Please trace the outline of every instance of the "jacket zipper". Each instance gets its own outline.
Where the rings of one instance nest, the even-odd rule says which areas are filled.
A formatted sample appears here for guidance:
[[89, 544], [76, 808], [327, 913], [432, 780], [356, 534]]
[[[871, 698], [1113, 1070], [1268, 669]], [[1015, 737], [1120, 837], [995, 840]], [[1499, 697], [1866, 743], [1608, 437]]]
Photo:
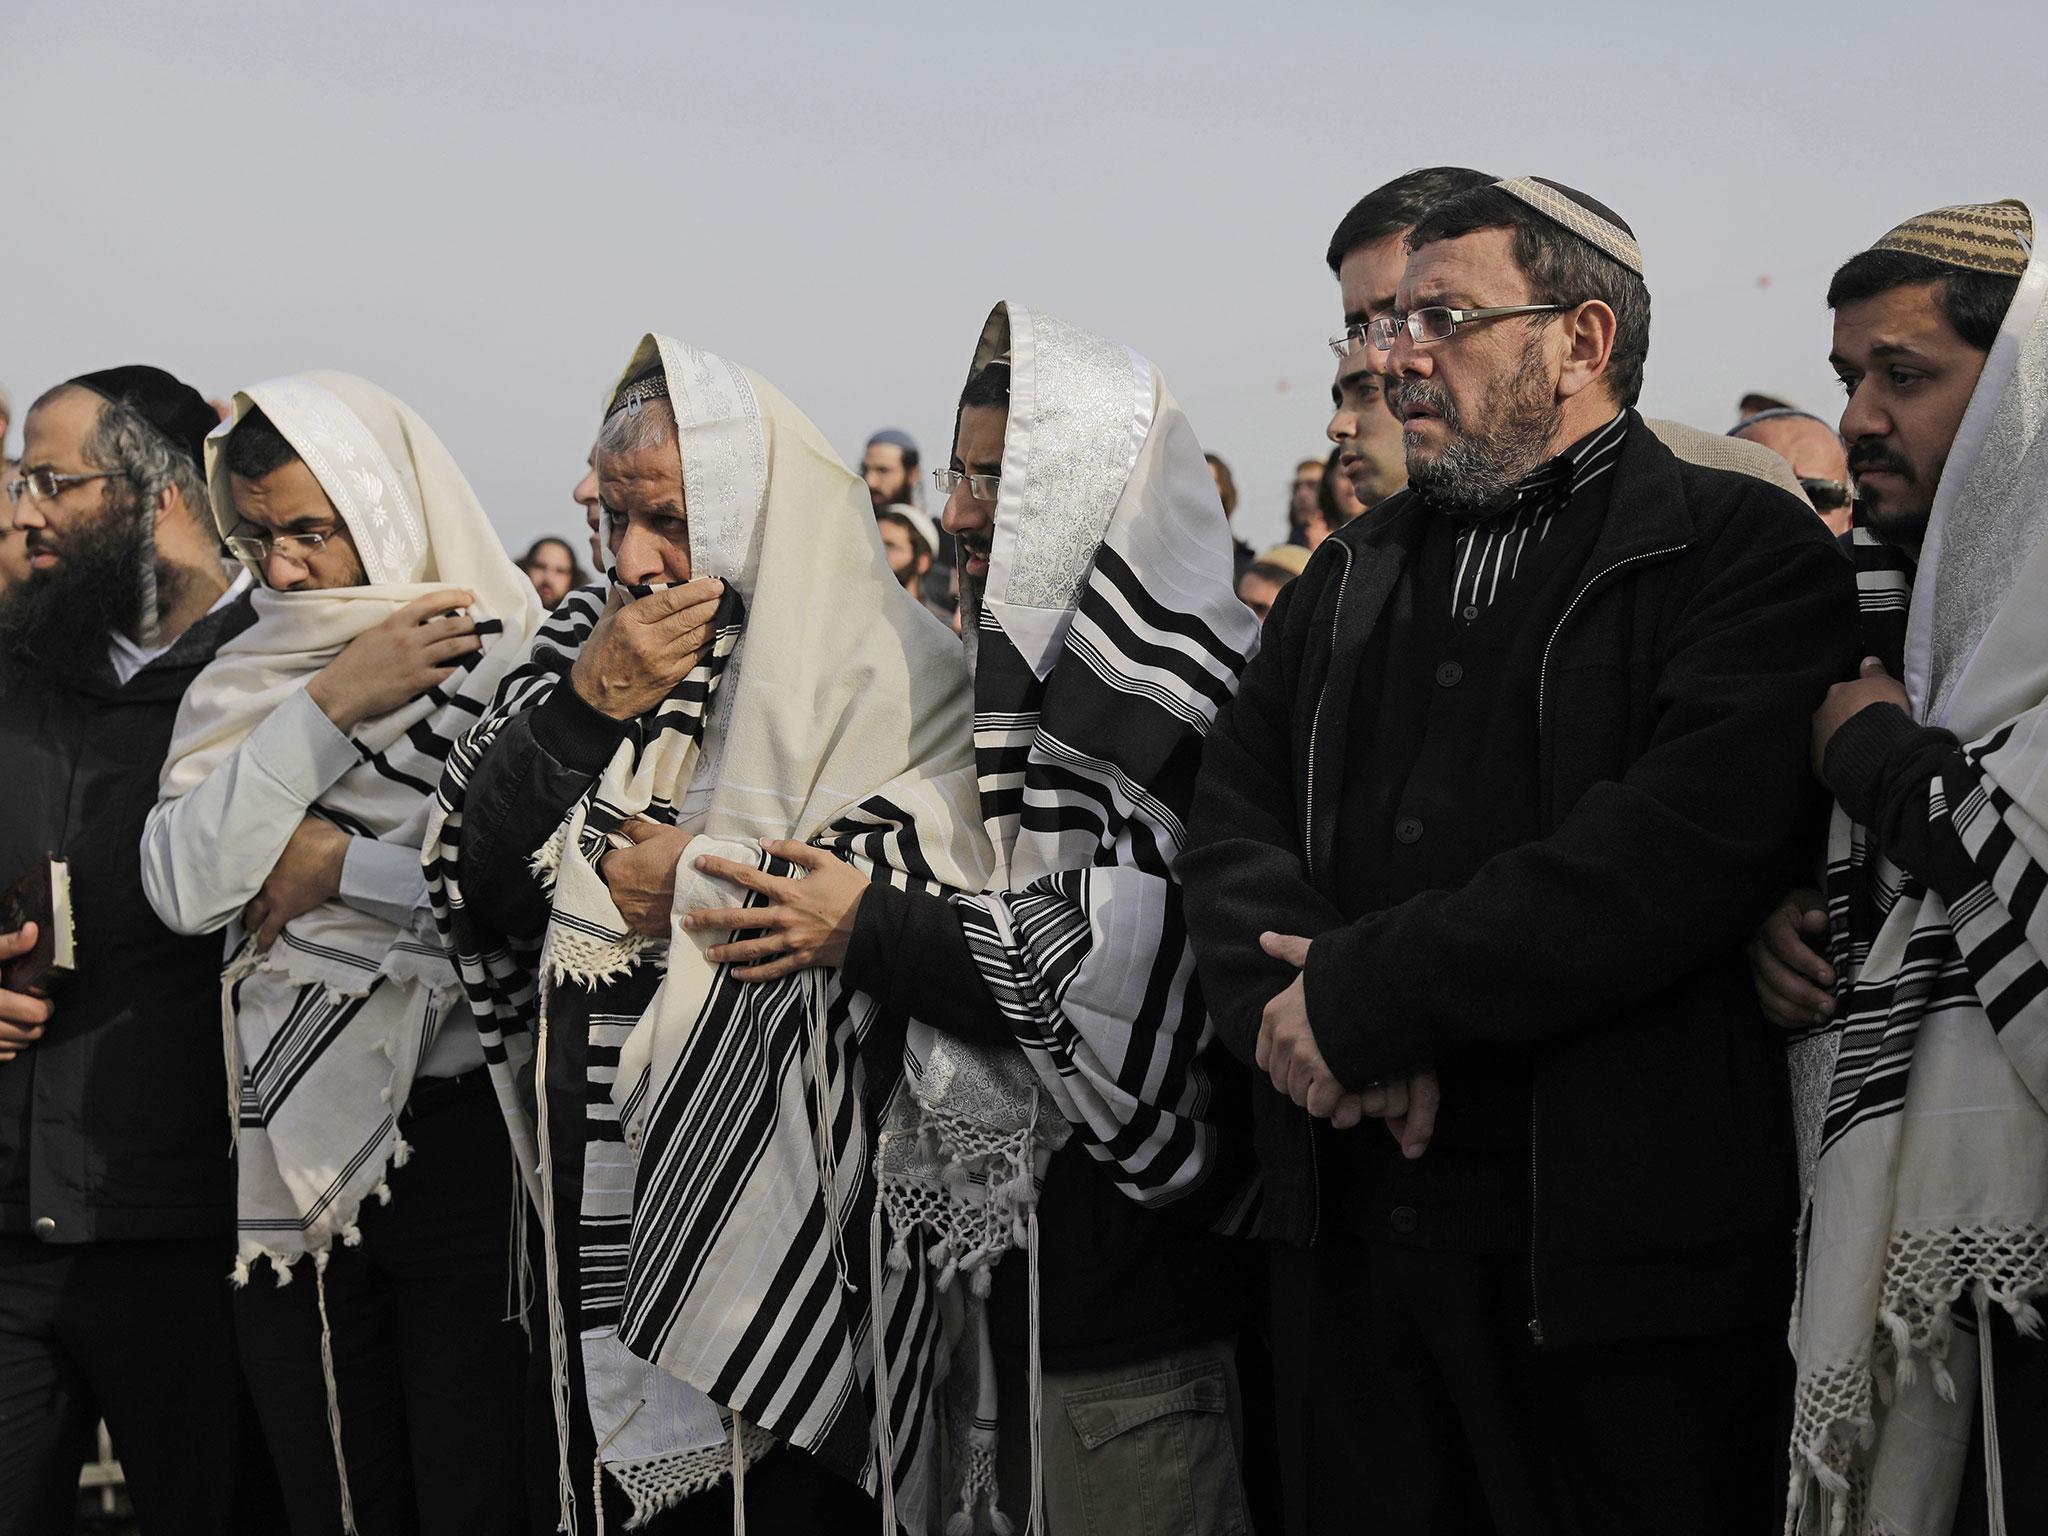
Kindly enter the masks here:
[[[1313, 808], [1316, 750], [1322, 708], [1329, 682], [1327, 671], [1311, 720], [1304, 800], [1304, 858], [1306, 872], [1314, 878], [1314, 837]], [[1319, 1235], [1320, 1219], [1320, 1185], [1313, 1118], [1305, 1117], [1312, 1200], [1308, 1246], [1313, 1248]], [[1334, 665], [1340, 616], [1352, 563], [1352, 555], [1348, 545], [1339, 544], [1345, 559], [1331, 618], [1331, 660]]]
[[[1609, 575], [1638, 563], [1680, 553], [1686, 547], [1683, 543], [1633, 555], [1605, 567], [1579, 588], [1558, 620], [1546, 642], [1539, 667], [1538, 704], [1539, 741], [1546, 726], [1545, 708], [1551, 655], [1557, 638], [1583, 598]], [[1532, 1081], [1530, 1109], [1529, 1155], [1531, 1234], [1529, 1250], [1529, 1271], [1531, 1314], [1527, 1327], [1533, 1344], [1541, 1348], [1546, 1342], [1537, 1295], [1537, 1248], [1536, 1239], [1539, 1187], [1537, 1163], [1537, 1119], [1535, 1086]]]

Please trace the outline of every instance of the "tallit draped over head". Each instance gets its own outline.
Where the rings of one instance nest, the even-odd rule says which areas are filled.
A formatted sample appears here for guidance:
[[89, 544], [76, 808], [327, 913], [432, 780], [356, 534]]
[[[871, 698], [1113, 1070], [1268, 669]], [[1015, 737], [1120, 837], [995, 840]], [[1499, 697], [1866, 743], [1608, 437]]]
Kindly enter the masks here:
[[[873, 1488], [864, 1253], [873, 1141], [865, 1098], [885, 1096], [898, 1071], [899, 1047], [869, 1048], [879, 1010], [827, 971], [746, 987], [703, 956], [716, 934], [631, 935], [594, 867], [625, 819], [639, 814], [696, 832], [676, 873], [675, 912], [743, 903], [747, 896], [694, 870], [694, 858], [711, 852], [790, 874], [761, 850], [762, 839], [799, 839], [840, 852], [873, 878], [909, 888], [982, 889], [991, 861], [975, 807], [968, 680], [958, 641], [894, 582], [865, 491], [803, 414], [750, 370], [679, 341], [650, 335], [636, 349], [606, 407], [647, 410], [666, 397], [677, 421], [693, 573], [727, 583], [711, 651], [628, 740], [536, 858], [554, 887], [544, 951], [479, 930], [461, 896], [458, 847], [469, 772], [503, 722], [559, 688], [597, 620], [604, 592], [576, 593], [553, 612], [530, 658], [450, 763], [429, 847], [430, 873], [466, 985], [488, 1023], [487, 1052], [529, 1159], [550, 1134], [548, 1116], [533, 1124], [515, 1080], [536, 1039], [543, 1078], [551, 1020], [587, 1016], [593, 1076], [584, 1138], [582, 1211], [548, 1214], [553, 1242], [579, 1244], [584, 1291], [574, 1320], [552, 1304], [560, 1413], [569, 1321], [577, 1324], [592, 1421], [605, 1469], [646, 1515], [722, 1477], [731, 1463], [728, 1436], [751, 1454], [774, 1442], [795, 1447]], [[547, 1213], [552, 1182], [535, 1190]]]
[[[1891, 861], [1872, 832], [1836, 810], [1828, 876], [1839, 1029], [1813, 1042], [1828, 1082], [1803, 1253], [1802, 1297], [1792, 1336], [1798, 1363], [1791, 1523], [1801, 1531], [1946, 1532], [1965, 1476], [1972, 1409], [1983, 1405], [1986, 1443], [1996, 1445], [1992, 1355], [1983, 1346], [1992, 1306], [2004, 1307], [2030, 1333], [2040, 1326], [2033, 1302], [2048, 1285], [2048, 904], [2040, 899], [2048, 881], [2048, 264], [2031, 255], [1942, 471], [1918, 565], [1858, 530], [1859, 585], [1870, 646], [1882, 655], [1905, 610], [1904, 676], [1916, 721], [1949, 729], [1963, 742], [1960, 761], [1931, 780], [1926, 813], [1968, 851], [1978, 883], [1951, 902]], [[1984, 1469], [1997, 1507], [1996, 1455]]]
[[[419, 847], [442, 761], [525, 651], [542, 613], [531, 585], [507, 558], [483, 509], [442, 443], [410, 408], [372, 383], [341, 373], [309, 373], [272, 380], [236, 394], [232, 416], [205, 441], [213, 519], [224, 538], [237, 522], [222, 449], [228, 432], [258, 405], [305, 460], [362, 552], [366, 585], [314, 591], [254, 590], [255, 622], [225, 644], [184, 697], [161, 778], [161, 799], [177, 800], [221, 767], [259, 724], [358, 636], [415, 599], [444, 586], [466, 587], [484, 644], [449, 681], [351, 733], [363, 760], [324, 792], [310, 810], [353, 835]], [[244, 944], [228, 966], [225, 1028], [238, 1137], [239, 1278], [253, 1259], [270, 1258], [280, 1271], [305, 1252], [322, 1253], [337, 1235], [354, 1240], [356, 1211], [407, 1150], [396, 1126], [419, 1061], [457, 998], [454, 970], [434, 940], [336, 900], [291, 921], [265, 957]]]
[[[892, 1106], [880, 1159], [886, 1221], [894, 1237], [879, 1336], [906, 1337], [952, 1356], [940, 1371], [918, 1356], [889, 1361], [896, 1425], [918, 1435], [928, 1412], [944, 1416], [943, 1434], [923, 1434], [924, 1457], [902, 1456], [894, 1492], [906, 1527], [925, 1530], [940, 1499], [971, 1522], [982, 1499], [994, 1504], [990, 1351], [957, 1342], [986, 1326], [973, 1300], [946, 1336], [919, 1340], [901, 1310], [937, 1285], [959, 1306], [956, 1272], [967, 1271], [972, 1295], [986, 1292], [986, 1268], [1031, 1239], [1032, 1186], [1054, 1148], [1072, 1134], [1129, 1198], [1229, 1232], [1255, 1220], [1259, 1193], [1246, 1139], [1223, 1136], [1209, 1116], [1217, 1096], [1198, 1055], [1211, 1035], [1173, 877], [1204, 735], [1233, 691], [1259, 631], [1232, 588], [1232, 538], [1202, 449], [1156, 368], [1137, 353], [1040, 312], [999, 304], [980, 335], [969, 376], [998, 359], [1010, 363], [1010, 401], [985, 587], [962, 592], [975, 695], [974, 745], [981, 814], [995, 857], [988, 887], [952, 895], [976, 961], [1017, 1044], [997, 1053], [910, 1025], [907, 1090]], [[916, 1395], [933, 1375], [945, 1379], [945, 1401], [928, 1405]], [[1024, 1490], [1001, 1491], [1013, 1514]]]

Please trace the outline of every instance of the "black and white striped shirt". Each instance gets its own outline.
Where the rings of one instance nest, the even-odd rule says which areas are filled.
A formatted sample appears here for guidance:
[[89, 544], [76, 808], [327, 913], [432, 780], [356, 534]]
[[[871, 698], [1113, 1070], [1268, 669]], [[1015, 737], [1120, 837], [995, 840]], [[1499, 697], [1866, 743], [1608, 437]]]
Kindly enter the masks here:
[[1614, 469], [1627, 431], [1628, 415], [1625, 411], [1560, 454], [1544, 462], [1518, 482], [1509, 500], [1491, 515], [1462, 522], [1457, 537], [1452, 612], [1470, 619], [1491, 603], [1520, 570], [1525, 555], [1543, 542], [1554, 519], [1579, 491]]

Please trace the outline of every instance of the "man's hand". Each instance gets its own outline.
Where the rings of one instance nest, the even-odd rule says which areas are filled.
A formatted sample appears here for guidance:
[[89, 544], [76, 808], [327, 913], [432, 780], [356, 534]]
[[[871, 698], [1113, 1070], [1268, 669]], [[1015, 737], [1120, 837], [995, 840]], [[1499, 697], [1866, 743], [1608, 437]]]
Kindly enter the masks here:
[[1764, 1015], [1785, 1029], [1803, 1029], [1826, 1024], [1836, 1010], [1831, 991], [1836, 979], [1833, 968], [1817, 949], [1827, 936], [1829, 921], [1825, 903], [1817, 891], [1803, 889], [1789, 892], [1765, 919], [1747, 948], [1755, 989]]
[[352, 837], [326, 820], [310, 815], [303, 817], [263, 885], [242, 911], [242, 921], [247, 932], [254, 936], [258, 954], [267, 953], [286, 924], [339, 895], [342, 867]]
[[1910, 701], [1902, 684], [1888, 674], [1881, 660], [1875, 657], [1865, 657], [1857, 679], [1833, 685], [1813, 717], [1811, 761], [1815, 777], [1821, 777], [1826, 750], [1835, 733], [1852, 717], [1873, 704], [1890, 704], [1911, 715]]
[[710, 644], [723, 583], [715, 578], [702, 578], [628, 602], [621, 601], [616, 587], [603, 615], [575, 660], [570, 680], [578, 695], [599, 712], [620, 720], [632, 720], [654, 709], [696, 665]]
[[675, 872], [692, 834], [638, 815], [622, 824], [620, 832], [632, 841], [630, 847], [611, 850], [599, 859], [598, 870], [631, 933], [664, 938], [669, 937], [674, 901]]
[[1423, 1067], [1366, 1088], [1357, 1095], [1362, 1117], [1382, 1120], [1399, 1145], [1405, 1158], [1412, 1160], [1421, 1156], [1430, 1143], [1442, 1097], [1438, 1080], [1432, 1068]]
[[340, 731], [349, 732], [362, 722], [388, 714], [451, 677], [457, 669], [454, 662], [481, 647], [472, 617], [455, 611], [475, 603], [473, 592], [450, 588], [430, 593], [409, 603], [357, 637], [307, 683], [307, 693]]
[[[39, 1040], [53, 1012], [53, 1005], [46, 999], [30, 994], [0, 988], [0, 1062], [10, 1061]], [[37, 925], [32, 922], [11, 933], [0, 933], [0, 961], [10, 960], [34, 950], [38, 935]]]
[[1266, 1071], [1274, 1087], [1317, 1118], [1329, 1119], [1337, 1129], [1349, 1129], [1363, 1117], [1359, 1096], [1348, 1093], [1329, 1070], [1316, 1042], [1306, 1009], [1304, 979], [1299, 970], [1305, 965], [1311, 941], [1307, 937], [1266, 932], [1259, 937], [1263, 952], [1297, 967], [1297, 974], [1287, 987], [1265, 1006], [1254, 1056], [1259, 1069]]
[[730, 930], [761, 933], [759, 937], [710, 946], [706, 956], [716, 963], [745, 964], [731, 974], [746, 982], [772, 980], [809, 967], [833, 968], [843, 964], [858, 907], [870, 884], [867, 876], [835, 854], [792, 840], [765, 840], [763, 850], [806, 870], [802, 878], [776, 877], [751, 866], [708, 854], [695, 860], [697, 870], [731, 881], [768, 898], [767, 906], [699, 909], [685, 916], [684, 926], [691, 931]]

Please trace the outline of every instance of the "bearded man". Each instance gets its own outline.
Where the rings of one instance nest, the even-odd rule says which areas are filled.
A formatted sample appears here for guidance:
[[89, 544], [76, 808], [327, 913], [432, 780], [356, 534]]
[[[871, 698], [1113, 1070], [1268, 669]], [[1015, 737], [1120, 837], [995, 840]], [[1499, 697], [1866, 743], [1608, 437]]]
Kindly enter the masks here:
[[[1268, 1076], [1255, 1102], [1271, 1224], [1308, 1251], [1284, 1259], [1275, 1329], [1279, 1397], [1308, 1403], [1290, 1453], [1292, 1528], [1337, 1529], [1367, 1508], [1391, 1530], [1628, 1531], [1652, 1508], [1660, 1531], [1757, 1529], [1782, 1505], [1783, 1474], [1769, 1448], [1783, 1408], [1784, 1249], [1797, 1212], [1785, 1062], [1745, 998], [1741, 946], [1777, 872], [1798, 866], [1819, 810], [1804, 770], [1806, 715], [1853, 655], [1850, 573], [1814, 517], [1786, 493], [1675, 457], [1635, 414], [1650, 332], [1641, 248], [1611, 209], [1554, 182], [1516, 177], [1433, 206], [1415, 223], [1393, 308], [1370, 324], [1405, 431], [1408, 489], [1343, 529], [1275, 603], [1260, 652], [1208, 740], [1180, 872], [1202, 975], [1224, 1039]], [[1356, 1472], [1361, 1445], [1387, 1470]]]
[[865, 1528], [880, 1479], [870, 1401], [868, 1228], [877, 1112], [902, 1072], [903, 1023], [835, 975], [743, 988], [679, 915], [744, 896], [742, 888], [681, 864], [686, 847], [782, 874], [798, 867], [776, 849], [828, 850], [893, 883], [981, 889], [990, 863], [976, 808], [965, 669], [954, 640], [906, 594], [886, 564], [863, 488], [795, 407], [747, 369], [678, 341], [645, 337], [608, 399], [595, 455], [614, 585], [566, 599], [482, 722], [449, 761], [427, 864], [525, 1166], [536, 1169], [540, 1432], [553, 1447], [536, 1505], [587, 1530], [594, 1483], [609, 1518], [720, 1524], [736, 1512], [770, 1531]]
[[[26, 536], [30, 573], [0, 604], [0, 754], [9, 787], [0, 811], [0, 885], [11, 885], [54, 853], [69, 865], [77, 964], [74, 974], [34, 993], [0, 989], [0, 1419], [10, 1427], [0, 1451], [0, 1509], [18, 1530], [70, 1530], [93, 1423], [106, 1419], [140, 1520], [151, 1530], [220, 1531], [231, 1524], [238, 1448], [248, 1433], [226, 1284], [233, 1253], [234, 1172], [223, 1114], [218, 941], [177, 935], [143, 901], [138, 849], [181, 698], [221, 645], [251, 621], [242, 578], [222, 568], [201, 466], [203, 441], [217, 419], [201, 395], [159, 368], [130, 366], [82, 376], [41, 396], [27, 413], [21, 467], [6, 485], [14, 522]], [[0, 934], [0, 959], [25, 954], [38, 936], [28, 929]]]
[[1857, 487], [1856, 561], [1863, 622], [1863, 675], [1834, 687], [1812, 721], [1812, 764], [1836, 797], [1825, 892], [1795, 893], [1768, 922], [1756, 950], [1758, 991], [1773, 1019], [1809, 1037], [1797, 1046], [1810, 1207], [1804, 1229], [1794, 1452], [1796, 1529], [1914, 1533], [2038, 1530], [2048, 1523], [2048, 1485], [2038, 1453], [2048, 1421], [2048, 1350], [2039, 1337], [2038, 1301], [2048, 1286], [2048, 920], [2038, 896], [2048, 878], [2048, 800], [2042, 743], [2048, 696], [2048, 443], [2040, 407], [2048, 369], [2048, 264], [2033, 252], [2033, 218], [2022, 203], [1944, 207], [1905, 221], [1833, 275], [1833, 365], [1848, 395], [1840, 425]]
[[[691, 912], [689, 930], [743, 933], [709, 952], [760, 986], [826, 966], [911, 1020], [907, 1080], [884, 1124], [877, 1240], [891, 1245], [875, 1327], [893, 1342], [876, 1374], [890, 1385], [891, 1424], [937, 1427], [936, 1458], [904, 1446], [890, 1488], [909, 1531], [1033, 1514], [1031, 1529], [1059, 1533], [1120, 1529], [1142, 1508], [1148, 1530], [1185, 1536], [1245, 1528], [1242, 1422], [1234, 1340], [1250, 1248], [1231, 1239], [1257, 1215], [1247, 1129], [1228, 1118], [1242, 1069], [1208, 1048], [1213, 1038], [1171, 871], [1203, 735], [1257, 637], [1231, 587], [1226, 525], [1197, 441], [1156, 369], [1132, 351], [1020, 306], [1001, 305], [986, 322], [960, 402], [943, 522], [961, 543], [981, 818], [995, 855], [995, 878], [980, 888], [941, 892], [896, 889], [813, 850], [772, 846], [807, 870], [798, 881], [711, 859], [705, 866], [757, 894], [757, 905]], [[949, 1312], [945, 1348], [916, 1329], [934, 1300]]]
[[176, 932], [225, 935], [224, 1001], [238, 1185], [235, 1313], [240, 1352], [297, 1533], [352, 1526], [362, 1532], [517, 1532], [524, 1528], [519, 1390], [528, 1354], [522, 1329], [506, 1319], [507, 1243], [520, 1192], [475, 1025], [436, 938], [419, 853], [434, 784], [452, 742], [472, 725], [537, 628], [541, 607], [446, 448], [409, 407], [363, 379], [323, 371], [271, 380], [236, 393], [230, 417], [208, 440], [213, 514], [221, 539], [259, 580], [252, 625], [222, 648], [186, 695], [143, 841], [143, 891]]

